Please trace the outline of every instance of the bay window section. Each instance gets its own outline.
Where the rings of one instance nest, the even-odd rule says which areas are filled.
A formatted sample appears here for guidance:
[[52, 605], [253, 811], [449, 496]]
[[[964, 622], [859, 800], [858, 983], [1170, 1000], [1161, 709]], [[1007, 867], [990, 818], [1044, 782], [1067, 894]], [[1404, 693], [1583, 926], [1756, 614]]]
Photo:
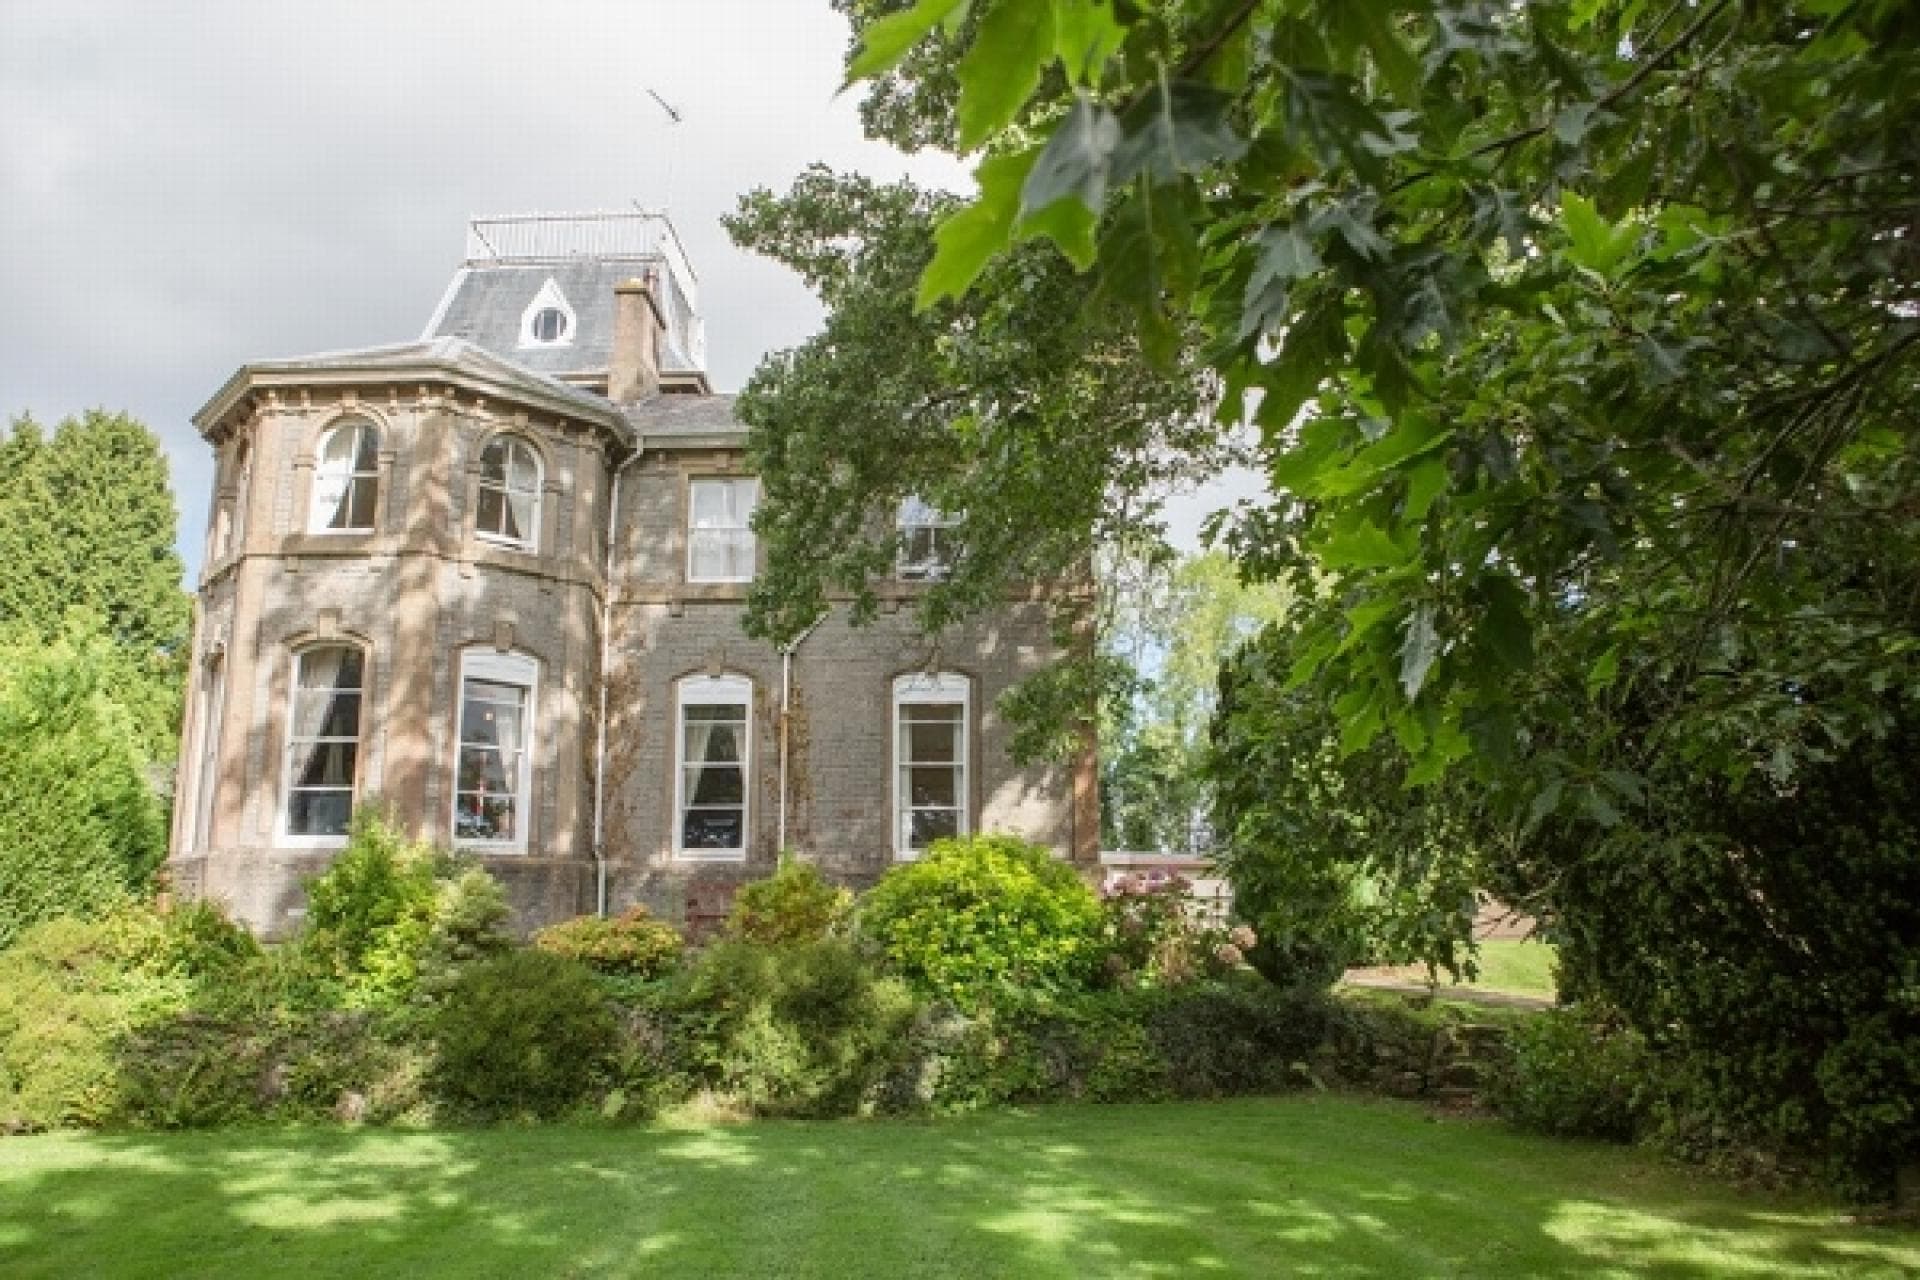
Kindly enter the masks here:
[[537, 664], [525, 656], [485, 651], [463, 656], [453, 816], [454, 837], [459, 844], [503, 851], [522, 851], [526, 847], [531, 791], [532, 722], [537, 683]]
[[968, 732], [971, 682], [961, 674], [916, 673], [899, 677], [894, 684], [896, 780], [894, 814], [896, 856], [905, 860], [919, 857], [935, 840], [968, 834]]
[[750, 477], [694, 479], [689, 483], [688, 578], [690, 582], [730, 583], [751, 581], [755, 571], [756, 547], [751, 521], [759, 495], [758, 479]]
[[365, 666], [364, 654], [356, 647], [335, 645], [307, 649], [296, 655], [288, 728], [283, 827], [287, 838], [324, 844], [345, 840], [355, 797]]
[[476, 533], [480, 538], [528, 550], [537, 550], [543, 472], [538, 453], [525, 441], [511, 435], [495, 438], [482, 453], [476, 517]]
[[379, 433], [368, 421], [351, 421], [335, 427], [322, 438], [316, 456], [308, 526], [311, 532], [368, 532], [374, 528], [379, 484], [378, 463]]
[[687, 677], [678, 683], [679, 726], [677, 760], [675, 850], [680, 857], [726, 859], [746, 856], [751, 738], [752, 684], [746, 677], [717, 677]]

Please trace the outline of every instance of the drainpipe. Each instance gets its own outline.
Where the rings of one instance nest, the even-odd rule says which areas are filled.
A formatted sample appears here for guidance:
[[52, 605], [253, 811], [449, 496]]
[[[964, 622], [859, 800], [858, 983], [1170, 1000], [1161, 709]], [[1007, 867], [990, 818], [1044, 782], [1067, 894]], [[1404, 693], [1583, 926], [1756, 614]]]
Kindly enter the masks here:
[[784, 856], [787, 845], [787, 836], [789, 757], [789, 730], [792, 681], [791, 676], [793, 656], [801, 644], [828, 616], [825, 611], [782, 648], [782, 681], [779, 726], [778, 831], [776, 851], [779, 856]]
[[627, 466], [638, 460], [644, 450], [644, 437], [636, 437], [634, 452], [614, 468], [610, 484], [605, 555], [595, 756], [592, 831], [592, 851], [596, 866], [596, 916], [605, 917], [607, 913], [607, 862], [603, 839], [605, 790], [604, 775], [607, 744], [607, 723], [615, 585], [614, 578], [621, 477]]

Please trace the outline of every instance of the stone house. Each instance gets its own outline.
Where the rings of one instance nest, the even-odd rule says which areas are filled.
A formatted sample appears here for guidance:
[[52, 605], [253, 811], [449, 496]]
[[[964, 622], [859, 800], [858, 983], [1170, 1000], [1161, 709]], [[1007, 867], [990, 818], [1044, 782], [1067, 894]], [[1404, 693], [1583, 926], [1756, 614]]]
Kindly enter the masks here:
[[475, 220], [465, 259], [419, 341], [245, 365], [193, 419], [218, 460], [201, 580], [169, 866], [176, 891], [222, 900], [258, 931], [282, 934], [298, 920], [305, 882], [339, 851], [354, 806], [378, 802], [405, 831], [478, 857], [507, 887], [521, 928], [640, 902], [667, 918], [698, 924], [723, 912], [735, 885], [769, 873], [784, 846], [858, 887], [946, 832], [1011, 831], [1092, 869], [1098, 856], [1092, 751], [1072, 765], [1015, 766], [994, 702], [1006, 687], [1057, 658], [1045, 590], [1012, 596], [998, 612], [931, 638], [916, 629], [911, 602], [942, 563], [941, 515], [909, 501], [898, 514], [903, 552], [875, 623], [855, 629], [838, 605], [785, 653], [741, 630], [745, 592], [762, 565], [750, 521], [759, 494], [730, 397], [711, 393], [696, 278], [664, 216], [624, 213]]

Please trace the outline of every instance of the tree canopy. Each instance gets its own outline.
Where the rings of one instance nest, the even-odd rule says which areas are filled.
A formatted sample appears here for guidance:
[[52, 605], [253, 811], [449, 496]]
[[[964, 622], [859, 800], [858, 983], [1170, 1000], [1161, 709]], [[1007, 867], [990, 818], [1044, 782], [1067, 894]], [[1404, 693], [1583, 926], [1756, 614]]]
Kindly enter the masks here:
[[[20, 418], [0, 439], [0, 625], [50, 642], [74, 630], [100, 629], [111, 642], [111, 670], [102, 676], [111, 695], [131, 712], [140, 743], [150, 759], [170, 759], [177, 741], [181, 667], [189, 633], [191, 605], [182, 587], [183, 565], [174, 547], [177, 518], [165, 457], [153, 432], [127, 415], [93, 411], [62, 421], [49, 438], [31, 418]], [[89, 619], [76, 624], [69, 616], [77, 609]]]

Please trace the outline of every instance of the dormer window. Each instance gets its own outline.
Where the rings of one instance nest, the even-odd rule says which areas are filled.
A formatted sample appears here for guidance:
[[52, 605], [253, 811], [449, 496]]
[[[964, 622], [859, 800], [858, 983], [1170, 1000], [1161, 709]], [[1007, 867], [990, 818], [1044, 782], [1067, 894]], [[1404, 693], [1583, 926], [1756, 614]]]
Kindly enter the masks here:
[[558, 308], [546, 307], [535, 313], [530, 328], [531, 334], [536, 342], [547, 343], [557, 342], [567, 333], [568, 323], [565, 313]]
[[548, 278], [523, 312], [519, 347], [562, 347], [571, 345], [576, 325], [575, 313], [552, 278]]

